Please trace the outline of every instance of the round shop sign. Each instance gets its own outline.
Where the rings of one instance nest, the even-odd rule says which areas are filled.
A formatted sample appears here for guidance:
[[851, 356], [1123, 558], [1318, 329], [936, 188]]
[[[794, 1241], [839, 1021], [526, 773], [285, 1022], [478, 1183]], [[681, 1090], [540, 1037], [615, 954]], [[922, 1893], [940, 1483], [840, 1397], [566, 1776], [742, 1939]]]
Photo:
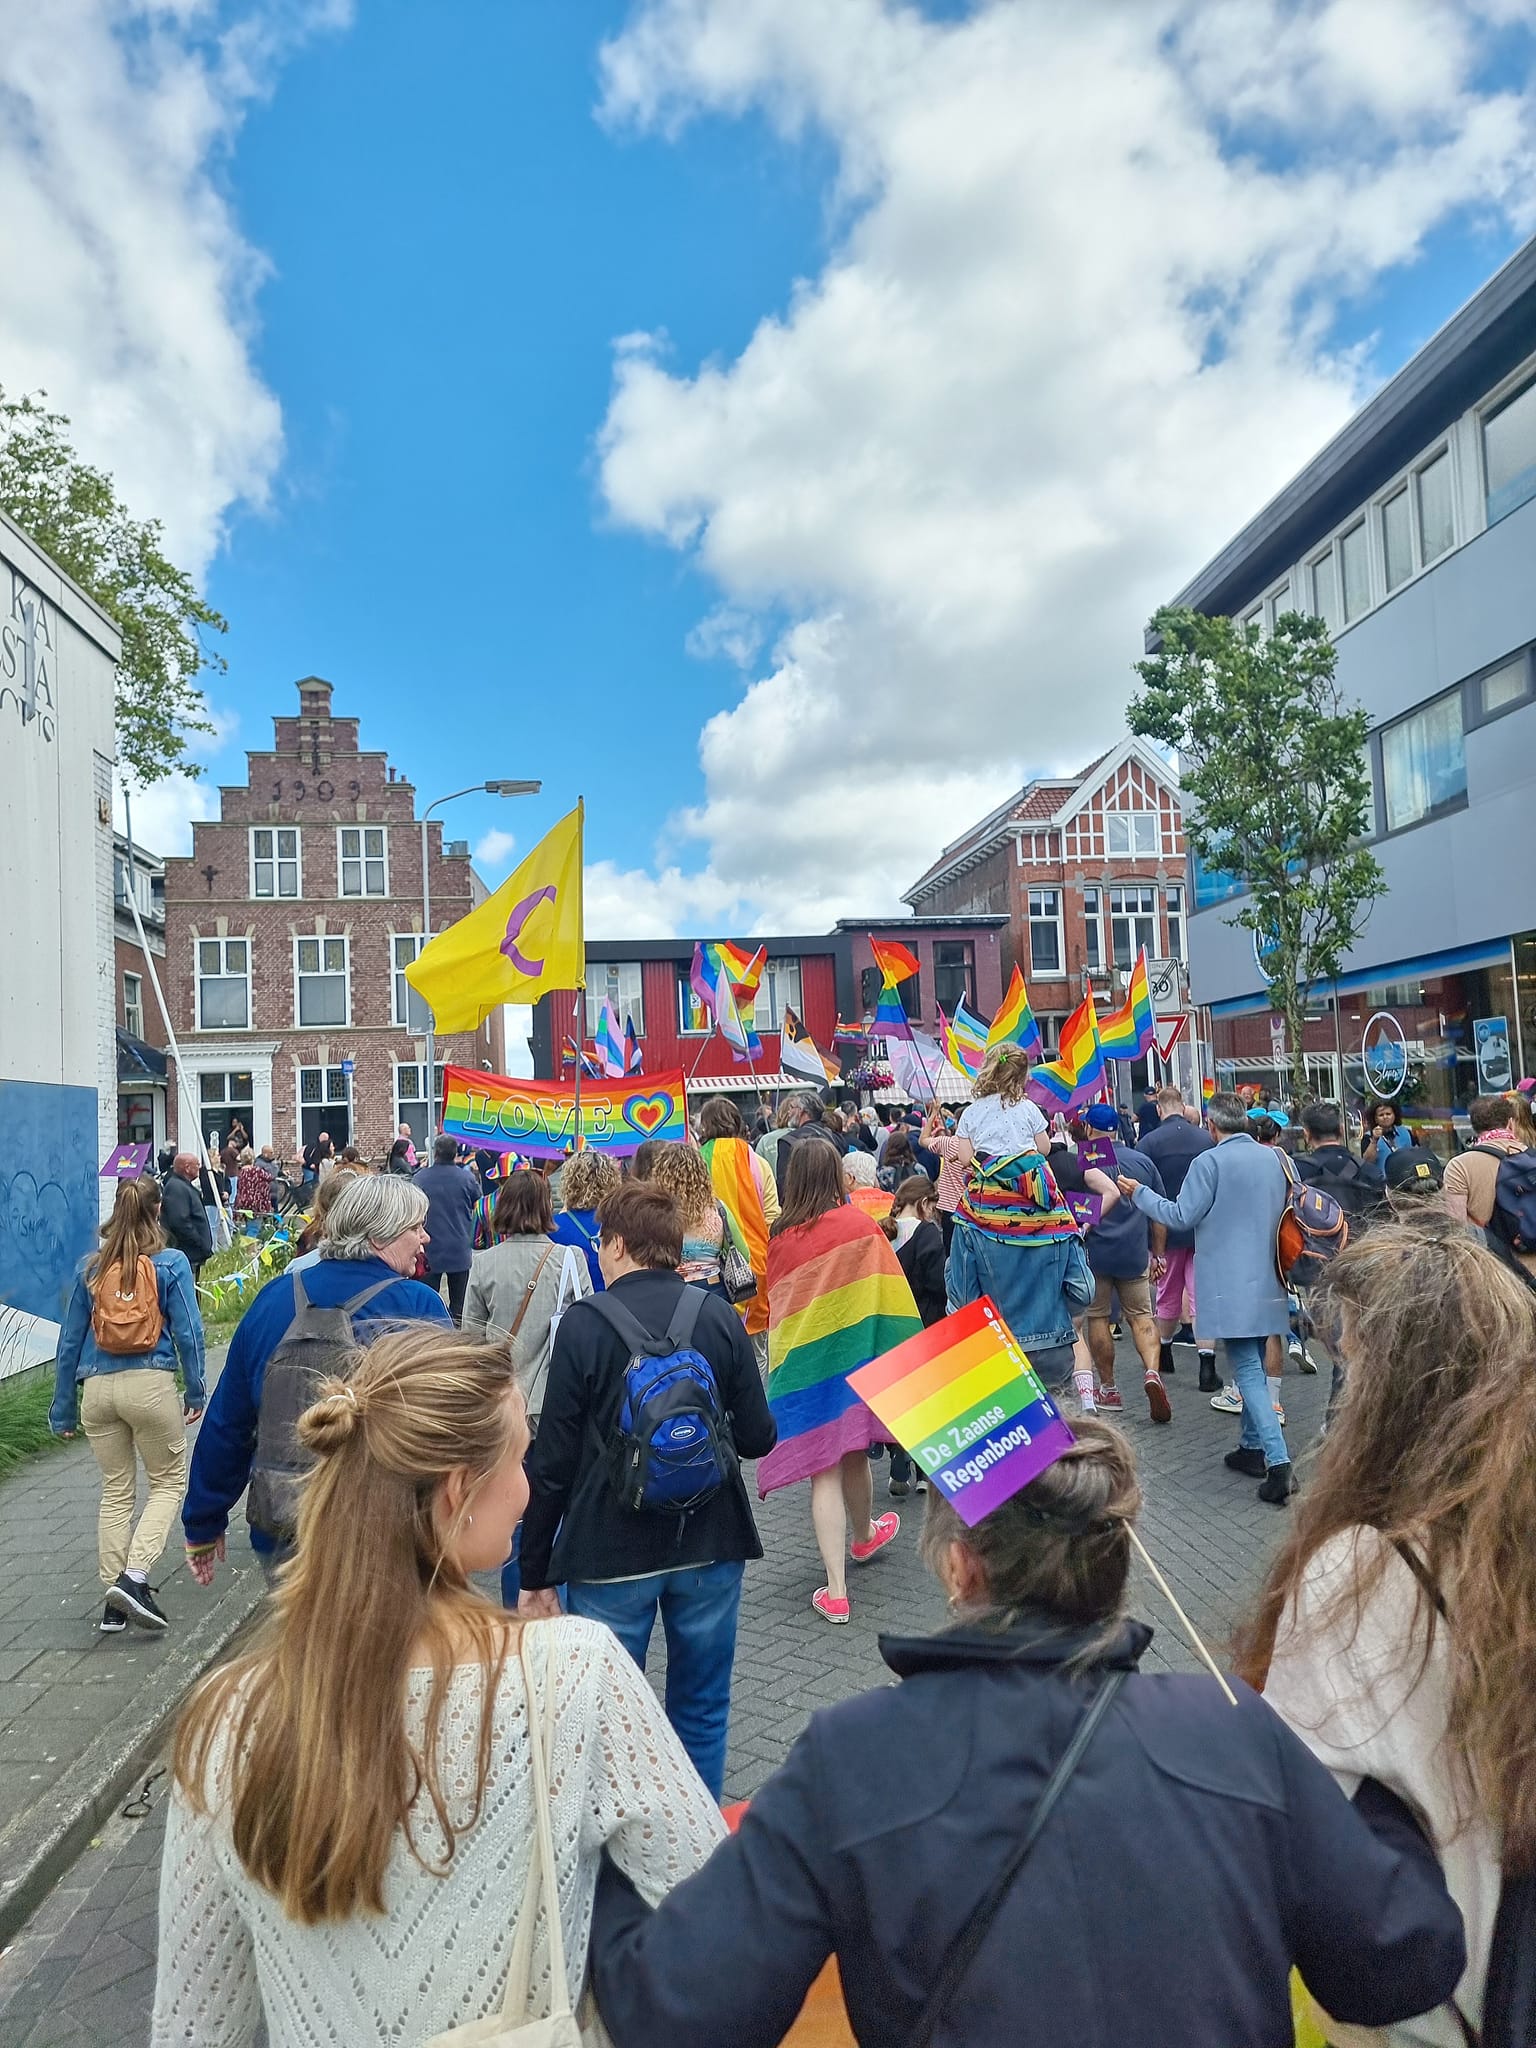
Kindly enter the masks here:
[[1362, 1034], [1361, 1055], [1366, 1085], [1371, 1093], [1383, 1099], [1390, 1099], [1398, 1094], [1406, 1081], [1408, 1066], [1407, 1044], [1403, 1028], [1394, 1013], [1380, 1010], [1369, 1018]]

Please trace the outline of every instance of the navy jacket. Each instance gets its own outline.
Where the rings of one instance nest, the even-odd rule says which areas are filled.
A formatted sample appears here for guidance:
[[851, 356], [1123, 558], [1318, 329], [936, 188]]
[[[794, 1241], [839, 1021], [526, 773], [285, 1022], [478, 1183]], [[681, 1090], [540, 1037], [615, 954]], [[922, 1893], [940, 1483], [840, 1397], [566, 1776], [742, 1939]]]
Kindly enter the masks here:
[[452, 1164], [426, 1166], [415, 1174], [414, 1183], [428, 1199], [426, 1263], [429, 1274], [467, 1272], [472, 1264], [480, 1193], [479, 1181], [468, 1169]]
[[[294, 1318], [294, 1280], [284, 1272], [259, 1291], [239, 1323], [221, 1375], [206, 1408], [193, 1451], [182, 1514], [187, 1542], [208, 1544], [226, 1532], [231, 1511], [248, 1485], [256, 1446], [260, 1401], [267, 1365]], [[387, 1327], [408, 1320], [450, 1320], [440, 1295], [420, 1282], [394, 1275], [395, 1283], [360, 1308], [352, 1326], [361, 1339], [370, 1326]], [[393, 1273], [381, 1259], [371, 1257], [363, 1260], [323, 1260], [303, 1273], [307, 1298], [314, 1306], [337, 1307]], [[265, 1554], [274, 1548], [270, 1535], [252, 1527], [252, 1548]]]
[[[1378, 2026], [1433, 2007], [1453, 1992], [1465, 1959], [1460, 1916], [1406, 1810], [1377, 1788], [1353, 1808], [1325, 1769], [1257, 1696], [1239, 1684], [1235, 1710], [1208, 1677], [1134, 1675], [1127, 1679], [1045, 1827], [934, 2038], [934, 2048], [1293, 2048], [1288, 1976], [1292, 1963], [1335, 2017]], [[881, 1642], [901, 1680], [816, 1714], [781, 1769], [754, 1799], [738, 1834], [652, 1912], [607, 1862], [599, 1886], [590, 1957], [600, 2009], [618, 2048], [768, 2048], [782, 2038], [827, 1956], [837, 1953], [852, 2028], [861, 2044], [904, 2043], [949, 1952], [1006, 1860], [1080, 1718], [1091, 1686], [1061, 1668], [1083, 1639], [1033, 1614], [1004, 1634], [958, 1629], [926, 1640]], [[1101, 1662], [1133, 1668], [1152, 1632], [1128, 1622]]]
[[[1144, 1135], [1138, 1148], [1144, 1157], [1152, 1162], [1161, 1176], [1164, 1191], [1171, 1200], [1177, 1201], [1191, 1162], [1201, 1153], [1212, 1149], [1214, 1141], [1203, 1127], [1192, 1124], [1181, 1113], [1160, 1121], [1155, 1128]], [[1193, 1248], [1194, 1232], [1169, 1229], [1166, 1246], [1171, 1250]]]

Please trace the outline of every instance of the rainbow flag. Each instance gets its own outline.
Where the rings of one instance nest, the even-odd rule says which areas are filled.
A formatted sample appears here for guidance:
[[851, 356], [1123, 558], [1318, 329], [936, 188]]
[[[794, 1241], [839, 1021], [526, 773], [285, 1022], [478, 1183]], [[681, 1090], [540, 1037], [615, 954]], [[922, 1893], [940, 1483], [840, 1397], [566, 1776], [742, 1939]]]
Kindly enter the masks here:
[[994, 1017], [986, 1038], [985, 1048], [988, 1052], [1002, 1045], [1014, 1045], [1037, 1056], [1043, 1055], [1043, 1042], [1028, 1000], [1026, 988], [1020, 969], [1015, 964], [1006, 998]]
[[1217, 1086], [1215, 1078], [1211, 1076], [1202, 1077], [1201, 1086], [1201, 1092], [1202, 1100], [1207, 1103], [1212, 1099], [1217, 1091]]
[[610, 1079], [621, 1078], [626, 1071], [625, 1060], [625, 1047], [615, 1007], [611, 1000], [605, 1001], [594, 1036], [595, 1047], [603, 1078]]
[[579, 1061], [583, 1075], [589, 1078], [598, 1079], [603, 1078], [603, 1070], [600, 1061], [592, 1054], [577, 1046], [576, 1041], [567, 1035], [565, 1039], [565, 1062], [574, 1065]]
[[938, 1012], [940, 1027], [940, 1041], [945, 1058], [949, 1063], [974, 1081], [978, 1075], [985, 1056], [988, 1026], [970, 1011], [962, 998], [957, 1005], [953, 1019], [946, 1018], [941, 1007]]
[[869, 943], [875, 963], [880, 970], [885, 986], [892, 987], [918, 974], [920, 970], [919, 960], [908, 947], [897, 941], [880, 941], [871, 937]]
[[849, 1383], [971, 1527], [1033, 1481], [1074, 1444], [1072, 1432], [989, 1297], [984, 1296], [851, 1374]]
[[632, 1015], [626, 1015], [624, 1039], [624, 1073], [631, 1075], [640, 1074], [643, 1070], [643, 1049], [639, 1044]]
[[713, 1016], [717, 1026], [739, 1060], [754, 1060], [762, 1055], [762, 1043], [752, 1024], [752, 1011], [767, 957], [765, 946], [752, 955], [731, 942], [700, 942], [696, 943], [690, 975], [690, 986]]
[[1083, 1001], [1062, 1026], [1058, 1059], [1035, 1066], [1029, 1077], [1025, 1093], [1042, 1109], [1072, 1113], [1099, 1094], [1105, 1079], [1104, 1058], [1099, 1038], [1091, 983]]
[[846, 1024], [838, 1017], [832, 1037], [833, 1045], [845, 1045], [859, 1049], [867, 1048], [870, 1034], [862, 1023]]
[[1156, 1022], [1151, 1001], [1146, 950], [1142, 948], [1131, 975], [1126, 1000], [1122, 1006], [1104, 1018], [1098, 1028], [1103, 1055], [1107, 1059], [1130, 1061], [1142, 1058], [1156, 1043]]

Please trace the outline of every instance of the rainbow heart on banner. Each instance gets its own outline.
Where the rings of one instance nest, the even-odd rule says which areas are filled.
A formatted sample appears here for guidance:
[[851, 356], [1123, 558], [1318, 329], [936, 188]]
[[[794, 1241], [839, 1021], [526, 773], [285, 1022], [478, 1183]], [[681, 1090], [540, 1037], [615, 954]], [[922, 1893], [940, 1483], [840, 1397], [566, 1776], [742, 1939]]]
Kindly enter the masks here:
[[624, 1103], [622, 1113], [625, 1121], [648, 1138], [656, 1137], [664, 1126], [674, 1121], [678, 1113], [678, 1100], [671, 1092], [654, 1090], [648, 1094], [636, 1097]]

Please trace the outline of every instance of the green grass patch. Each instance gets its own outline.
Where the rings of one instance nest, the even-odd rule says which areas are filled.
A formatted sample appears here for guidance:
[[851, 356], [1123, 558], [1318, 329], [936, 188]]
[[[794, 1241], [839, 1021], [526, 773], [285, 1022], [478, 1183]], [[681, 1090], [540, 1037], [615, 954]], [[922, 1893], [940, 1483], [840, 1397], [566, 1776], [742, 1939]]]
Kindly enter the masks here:
[[47, 1424], [54, 1390], [54, 1369], [50, 1363], [31, 1368], [0, 1381], [0, 1475], [5, 1475], [33, 1453], [58, 1446], [62, 1440], [53, 1437]]
[[228, 1342], [257, 1292], [285, 1269], [294, 1247], [283, 1240], [261, 1241], [240, 1235], [231, 1246], [213, 1255], [202, 1267], [199, 1277], [199, 1304], [202, 1311], [206, 1345], [211, 1346]]

